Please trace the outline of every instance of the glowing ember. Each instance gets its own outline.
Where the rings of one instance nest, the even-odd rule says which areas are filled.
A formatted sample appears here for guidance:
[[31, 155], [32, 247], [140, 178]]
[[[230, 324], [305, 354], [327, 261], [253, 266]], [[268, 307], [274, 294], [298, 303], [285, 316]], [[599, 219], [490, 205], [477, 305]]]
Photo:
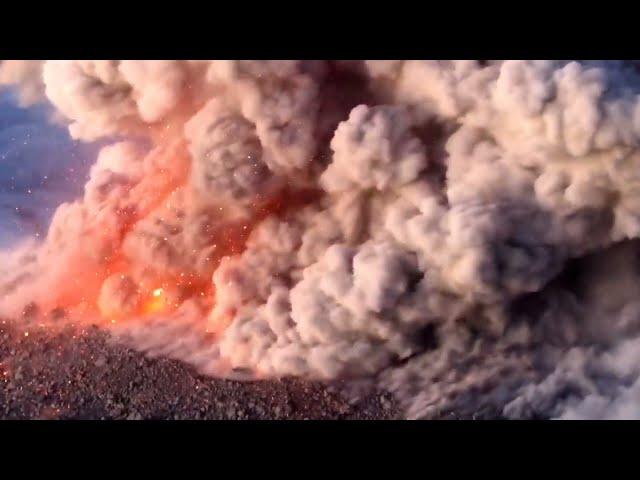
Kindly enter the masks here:
[[153, 291], [151, 297], [144, 305], [143, 310], [143, 314], [152, 314], [161, 312], [166, 310], [171, 305], [164, 294], [164, 290], [162, 288], [158, 288]]

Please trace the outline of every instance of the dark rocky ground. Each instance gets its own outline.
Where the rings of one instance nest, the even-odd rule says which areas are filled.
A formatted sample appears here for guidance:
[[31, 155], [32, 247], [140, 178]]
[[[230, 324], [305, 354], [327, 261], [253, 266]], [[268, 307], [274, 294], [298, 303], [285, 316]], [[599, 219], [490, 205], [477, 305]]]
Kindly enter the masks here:
[[181, 362], [165, 359], [150, 359], [137, 352], [108, 342], [107, 334], [94, 327], [81, 332], [70, 330], [53, 334], [32, 329], [28, 334], [0, 322], [0, 419], [329, 419], [392, 419], [401, 418], [398, 410], [388, 394], [370, 394], [352, 405], [337, 388], [300, 380], [289, 380], [254, 382], [240, 382], [203, 377]]

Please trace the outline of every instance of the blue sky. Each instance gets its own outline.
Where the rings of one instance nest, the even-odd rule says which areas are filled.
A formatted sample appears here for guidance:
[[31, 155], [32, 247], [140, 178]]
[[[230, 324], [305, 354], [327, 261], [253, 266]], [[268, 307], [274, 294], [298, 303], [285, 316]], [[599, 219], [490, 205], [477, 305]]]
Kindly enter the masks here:
[[24, 109], [19, 107], [13, 92], [4, 90], [0, 95], [0, 248], [6, 248], [25, 236], [42, 235], [57, 205], [64, 201], [78, 197], [81, 193], [90, 167], [96, 157], [98, 145], [75, 142], [69, 136], [66, 127], [53, 124], [49, 119], [51, 111], [45, 104]]

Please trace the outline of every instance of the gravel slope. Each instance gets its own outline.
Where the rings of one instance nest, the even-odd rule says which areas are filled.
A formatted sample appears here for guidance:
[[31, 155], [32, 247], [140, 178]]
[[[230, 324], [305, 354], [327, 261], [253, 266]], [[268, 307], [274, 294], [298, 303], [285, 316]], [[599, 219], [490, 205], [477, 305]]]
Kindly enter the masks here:
[[247, 383], [201, 377], [185, 364], [167, 359], [150, 359], [139, 353], [123, 347], [113, 345], [107, 341], [107, 334], [93, 327], [81, 333], [70, 331], [53, 334], [43, 331], [30, 331], [28, 335], [0, 321], [0, 419], [390, 419], [399, 418], [398, 410], [387, 394], [371, 394], [352, 406], [335, 388], [299, 380], [286, 380]]

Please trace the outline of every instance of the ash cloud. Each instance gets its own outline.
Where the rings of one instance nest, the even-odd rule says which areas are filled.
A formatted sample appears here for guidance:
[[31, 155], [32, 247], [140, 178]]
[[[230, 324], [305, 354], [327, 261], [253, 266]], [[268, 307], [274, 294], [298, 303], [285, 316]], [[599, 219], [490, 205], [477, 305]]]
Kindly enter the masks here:
[[58, 208], [44, 241], [9, 254], [0, 277], [0, 313], [17, 318], [34, 302], [43, 313], [62, 306], [78, 318], [102, 323], [119, 340], [155, 355], [167, 355], [190, 362], [207, 374], [258, 378], [294, 375], [330, 381], [337, 378], [366, 379], [393, 390], [412, 418], [431, 418], [449, 411], [468, 412], [489, 411], [505, 417], [600, 418], [639, 418], [640, 371], [635, 367], [640, 344], [638, 307], [640, 211], [636, 170], [640, 161], [640, 77], [633, 62], [597, 61], [48, 61], [0, 63], [0, 84], [15, 83], [26, 99], [46, 98], [64, 118], [72, 138], [87, 141], [119, 137], [100, 151], [81, 197]]

